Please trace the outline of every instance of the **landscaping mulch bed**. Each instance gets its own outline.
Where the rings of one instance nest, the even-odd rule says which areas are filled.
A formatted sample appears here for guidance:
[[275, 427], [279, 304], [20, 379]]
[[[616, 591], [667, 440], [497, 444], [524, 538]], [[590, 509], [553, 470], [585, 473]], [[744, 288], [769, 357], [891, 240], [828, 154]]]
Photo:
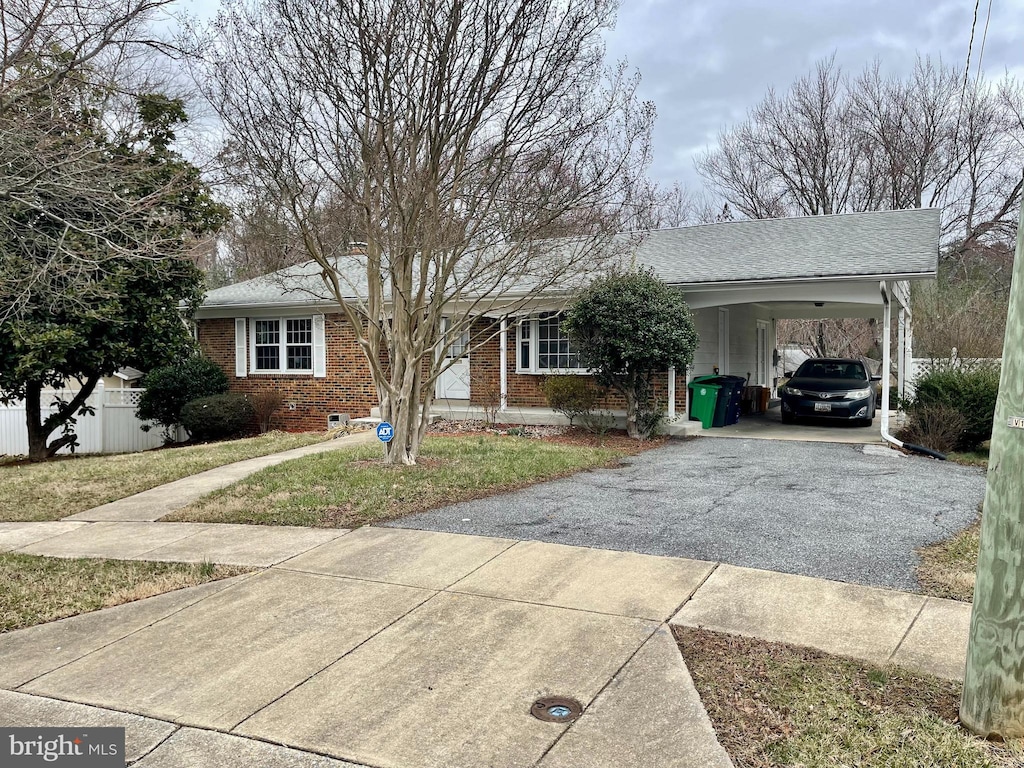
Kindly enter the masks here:
[[631, 455], [664, 445], [669, 438], [663, 435], [655, 436], [647, 440], [637, 440], [629, 437], [624, 430], [611, 430], [603, 435], [599, 435], [577, 426], [516, 425], [496, 423], [489, 424], [481, 420], [439, 420], [430, 425], [427, 434], [452, 436], [488, 434], [537, 439], [559, 444], [598, 448], [608, 448]]
[[1019, 768], [1024, 764], [1024, 748], [1020, 743], [994, 744], [972, 736], [957, 723], [961, 684], [912, 673], [894, 666], [879, 667], [798, 646], [675, 626], [675, 638], [720, 741], [738, 768], [807, 768], [844, 767], [889, 768], [893, 766], [950, 768]]

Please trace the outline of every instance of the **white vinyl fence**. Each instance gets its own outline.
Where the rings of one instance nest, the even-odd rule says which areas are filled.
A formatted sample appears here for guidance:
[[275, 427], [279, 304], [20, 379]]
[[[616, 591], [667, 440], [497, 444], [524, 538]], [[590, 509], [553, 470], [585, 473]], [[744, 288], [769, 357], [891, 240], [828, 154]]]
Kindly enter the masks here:
[[[164, 441], [162, 428], [150, 422], [143, 422], [136, 417], [135, 412], [142, 389], [105, 389], [99, 383], [87, 402], [95, 409], [94, 415], [78, 416], [74, 430], [78, 439], [77, 453], [119, 453], [143, 451], [161, 446]], [[25, 455], [28, 449], [24, 402], [0, 406], [0, 455]], [[44, 390], [42, 394], [42, 413], [44, 417], [56, 410], [51, 404], [58, 397], [68, 400], [76, 393], [68, 391]], [[63, 432], [59, 428], [50, 436], [50, 440], [60, 436]], [[147, 424], [153, 424], [148, 433], [141, 428]], [[68, 453], [70, 449], [66, 448], [59, 453]]]
[[923, 375], [934, 370], [945, 370], [954, 369], [973, 370], [986, 367], [998, 367], [1001, 363], [1001, 358], [967, 358], [959, 356], [955, 347], [949, 358], [911, 358], [907, 380], [907, 396], [911, 398], [916, 390], [915, 385], [918, 379]]

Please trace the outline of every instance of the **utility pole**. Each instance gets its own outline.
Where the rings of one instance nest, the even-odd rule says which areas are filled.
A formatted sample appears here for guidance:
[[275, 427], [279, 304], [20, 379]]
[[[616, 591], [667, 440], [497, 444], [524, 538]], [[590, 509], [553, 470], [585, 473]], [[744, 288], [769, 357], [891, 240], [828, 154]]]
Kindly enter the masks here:
[[994, 420], [977, 571], [960, 716], [963, 725], [982, 737], [1024, 738], [1024, 204], [1022, 200], [1004, 343], [1000, 384]]

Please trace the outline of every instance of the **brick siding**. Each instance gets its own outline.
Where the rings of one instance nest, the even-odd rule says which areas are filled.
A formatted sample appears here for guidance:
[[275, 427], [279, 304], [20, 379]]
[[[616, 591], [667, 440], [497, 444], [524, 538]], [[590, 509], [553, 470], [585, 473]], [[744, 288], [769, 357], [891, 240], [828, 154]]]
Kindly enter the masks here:
[[[220, 365], [228, 377], [232, 393], [250, 394], [261, 389], [277, 389], [284, 397], [286, 405], [275, 414], [271, 427], [291, 431], [326, 430], [328, 413], [347, 413], [353, 418], [367, 416], [378, 401], [367, 363], [346, 320], [339, 314], [328, 314], [325, 321], [326, 351], [327, 357], [326, 378], [317, 378], [309, 374], [249, 374], [244, 378], [235, 377], [235, 327], [233, 318], [198, 320], [198, 342], [204, 353]], [[500, 396], [500, 344], [497, 321], [481, 320], [475, 323], [471, 331], [472, 342], [494, 335], [470, 354], [470, 384], [471, 402], [478, 405], [497, 404]], [[515, 327], [509, 326], [507, 360], [508, 406], [548, 408], [543, 391], [544, 375], [514, 373], [517, 356]], [[624, 401], [618, 393], [608, 391], [601, 398], [598, 407], [619, 410], [625, 409]], [[676, 409], [682, 415], [685, 399], [685, 381], [679, 373], [676, 388]], [[655, 381], [656, 395], [663, 404], [667, 398], [667, 374], [659, 374]]]
[[310, 374], [249, 374], [244, 378], [235, 377], [235, 322], [233, 318], [199, 320], [197, 324], [199, 344], [205, 354], [219, 364], [229, 379], [230, 391], [248, 395], [260, 389], [275, 389], [284, 395], [285, 404], [274, 416], [271, 427], [291, 431], [322, 431], [326, 429], [328, 415], [332, 413], [347, 413], [353, 418], [368, 416], [371, 408], [379, 404], [364, 355], [356, 343], [354, 334], [341, 314], [328, 314], [325, 319], [326, 355], [326, 377], [318, 378]]

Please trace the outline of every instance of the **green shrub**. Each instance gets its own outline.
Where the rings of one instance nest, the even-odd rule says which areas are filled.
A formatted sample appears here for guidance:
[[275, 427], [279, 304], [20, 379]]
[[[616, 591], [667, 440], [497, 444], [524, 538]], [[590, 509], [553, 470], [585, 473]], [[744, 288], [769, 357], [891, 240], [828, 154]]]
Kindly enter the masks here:
[[974, 450], [990, 438], [999, 384], [999, 369], [987, 367], [973, 370], [939, 370], [930, 372], [921, 377], [916, 384], [916, 397], [909, 413], [913, 420], [915, 412], [927, 407], [942, 406], [958, 413], [963, 417], [965, 424], [955, 447], [959, 450], [966, 451]]
[[550, 375], [544, 380], [543, 391], [550, 407], [568, 418], [571, 426], [575, 419], [590, 412], [597, 405], [598, 394], [592, 387], [586, 377], [574, 375]]
[[260, 389], [249, 396], [249, 400], [253, 407], [255, 414], [260, 434], [270, 431], [273, 415], [284, 403], [284, 396], [280, 391], [272, 389]]
[[188, 403], [182, 408], [181, 415], [182, 424], [194, 440], [201, 441], [218, 440], [242, 436], [254, 432], [256, 414], [251, 402], [240, 394], [221, 394], [197, 399]]
[[169, 439], [173, 428], [182, 423], [181, 412], [185, 404], [198, 398], [225, 393], [228, 389], [228, 379], [222, 369], [210, 359], [200, 355], [194, 355], [173, 364], [152, 370], [142, 379], [145, 390], [140, 399], [136, 413], [139, 419], [156, 421], [164, 427], [165, 434]]
[[956, 449], [966, 429], [967, 421], [962, 414], [948, 405], [930, 404], [912, 408], [909, 412], [907, 425], [899, 432], [898, 437], [905, 442], [923, 446], [944, 453], [948, 453]]

